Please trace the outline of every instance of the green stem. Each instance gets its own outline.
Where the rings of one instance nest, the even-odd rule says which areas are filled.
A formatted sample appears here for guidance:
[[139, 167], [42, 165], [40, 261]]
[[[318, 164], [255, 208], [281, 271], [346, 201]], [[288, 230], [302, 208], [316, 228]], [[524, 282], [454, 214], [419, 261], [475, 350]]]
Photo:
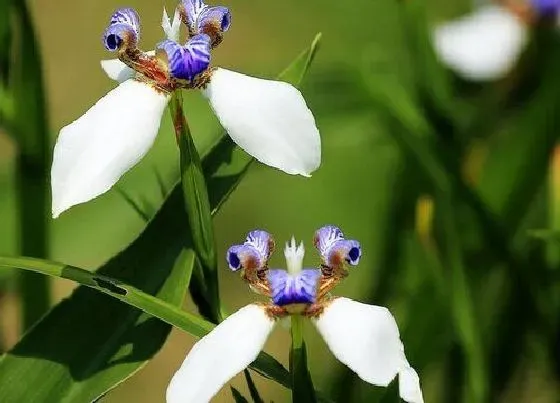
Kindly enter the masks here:
[[217, 270], [217, 257], [214, 239], [211, 210], [208, 193], [200, 158], [193, 141], [183, 110], [182, 94], [176, 90], [171, 97], [170, 108], [180, 154], [181, 184], [185, 210], [187, 214], [190, 229], [195, 250], [200, 261], [200, 275], [194, 275], [191, 290], [195, 290], [199, 298], [195, 301], [201, 310], [210, 320], [217, 322], [221, 320]]
[[312, 403], [317, 401], [311, 377], [308, 369], [306, 347], [303, 336], [303, 317], [299, 315], [293, 315], [291, 318], [291, 330], [292, 342], [290, 354], [290, 372], [292, 380], [292, 403]]
[[298, 315], [291, 316], [291, 328], [292, 346], [292, 350], [301, 349], [303, 342], [303, 328], [302, 317]]

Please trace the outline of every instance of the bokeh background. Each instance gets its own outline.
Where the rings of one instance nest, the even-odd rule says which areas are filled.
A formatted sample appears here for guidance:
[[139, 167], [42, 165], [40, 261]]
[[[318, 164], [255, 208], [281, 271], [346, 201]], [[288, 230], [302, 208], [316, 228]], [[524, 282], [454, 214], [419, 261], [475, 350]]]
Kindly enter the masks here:
[[[454, 77], [441, 67], [428, 67], [417, 55], [429, 53], [429, 44], [416, 35], [417, 24], [428, 27], [469, 10], [468, 1], [426, 1], [414, 19], [398, 0], [354, 1], [308, 0], [260, 1], [229, 1], [234, 22], [222, 46], [214, 53], [213, 64], [263, 77], [273, 77], [308, 45], [318, 31], [323, 33], [321, 48], [302, 87], [323, 136], [323, 164], [311, 179], [292, 177], [256, 163], [214, 220], [219, 256], [254, 228], [267, 229], [281, 245], [293, 235], [307, 244], [309, 266], [318, 263], [311, 244], [314, 231], [328, 222], [340, 226], [348, 237], [361, 240], [364, 259], [335, 293], [389, 307], [397, 319], [410, 362], [420, 374], [427, 402], [458, 401], [469, 395], [467, 375], [473, 362], [470, 351], [482, 360], [491, 402], [560, 402], [560, 379], [558, 258], [560, 249], [557, 236], [560, 176], [553, 162], [555, 140], [559, 133], [560, 101], [542, 88], [560, 88], [560, 77], [546, 73], [560, 61], [560, 38], [541, 40], [537, 34], [519, 69], [498, 83], [472, 84]], [[51, 148], [59, 129], [76, 118], [115, 85], [101, 71], [99, 60], [112, 57], [102, 47], [101, 36], [111, 13], [119, 6], [134, 6], [142, 18], [142, 47], [147, 50], [163, 38], [160, 23], [163, 4], [171, 11], [176, 3], [141, 0], [121, 4], [110, 0], [82, 2], [34, 0], [29, 3], [42, 55]], [[147, 224], [114, 189], [94, 201], [74, 208], [56, 220], [49, 220], [50, 259], [89, 269], [95, 269], [135, 239]], [[178, 178], [178, 152], [167, 115], [154, 148], [117, 186], [151, 215], [162, 205], [158, 174], [169, 190]], [[166, 384], [196, 339], [175, 329], [162, 350], [144, 369], [103, 398], [104, 402], [163, 402]], [[311, 374], [317, 387], [341, 402], [359, 402], [387, 398], [384, 389], [366, 385], [337, 362], [311, 326], [306, 329]], [[18, 145], [0, 124], [0, 255], [20, 255], [15, 166]], [[0, 283], [0, 348], [5, 351], [18, 341], [21, 323], [16, 272], [2, 271]], [[187, 94], [187, 115], [198, 149], [206, 149], [220, 126], [199, 93]], [[255, 298], [224, 261], [220, 263], [220, 288], [226, 306], [232, 312]], [[287, 366], [290, 332], [278, 327], [264, 349]], [[289, 401], [289, 391], [254, 375], [265, 401]], [[52, 304], [68, 296], [75, 284], [52, 279]], [[440, 162], [452, 196], [439, 186], [431, 169], [430, 155]], [[439, 102], [441, 83], [446, 82], [453, 103]], [[244, 379], [239, 375], [231, 384], [248, 396]], [[229, 389], [225, 387], [215, 401], [233, 401]], [[283, 266], [283, 253], [276, 252], [271, 266]], [[418, 143], [432, 151], [425, 160]], [[186, 301], [185, 310], [196, 311], [191, 301]]]

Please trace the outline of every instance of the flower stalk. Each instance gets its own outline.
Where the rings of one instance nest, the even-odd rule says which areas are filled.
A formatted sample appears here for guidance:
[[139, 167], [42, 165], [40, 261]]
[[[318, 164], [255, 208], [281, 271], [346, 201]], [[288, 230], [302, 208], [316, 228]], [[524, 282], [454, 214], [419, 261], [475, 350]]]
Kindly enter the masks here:
[[305, 402], [317, 402], [315, 392], [307, 363], [307, 355], [306, 348], [303, 336], [303, 317], [300, 315], [295, 315], [291, 317], [291, 333], [292, 341], [290, 353], [290, 369], [292, 384], [292, 403]]
[[206, 291], [202, 297], [212, 310], [211, 319], [218, 322], [221, 316], [218, 289], [217, 264], [217, 256], [215, 247], [210, 203], [200, 158], [193, 141], [183, 110], [182, 94], [176, 90], [171, 97], [170, 109], [177, 142], [180, 152], [181, 185], [184, 201], [184, 205], [188, 219], [195, 251], [200, 262], [202, 276], [194, 276], [193, 279], [197, 278]]

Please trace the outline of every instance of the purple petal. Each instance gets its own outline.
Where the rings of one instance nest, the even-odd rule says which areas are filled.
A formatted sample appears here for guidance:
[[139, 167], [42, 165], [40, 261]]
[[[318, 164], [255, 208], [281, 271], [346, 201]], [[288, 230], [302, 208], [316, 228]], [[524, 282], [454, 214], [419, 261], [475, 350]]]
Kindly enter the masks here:
[[267, 232], [263, 230], [254, 230], [249, 232], [246, 239], [245, 244], [251, 246], [257, 250], [262, 260], [268, 260], [273, 251], [274, 247], [274, 241], [271, 235]]
[[111, 51], [117, 51], [123, 44], [127, 47], [135, 47], [139, 41], [140, 33], [140, 24], [139, 17], [135, 10], [131, 8], [122, 8], [115, 11], [111, 17], [109, 25], [105, 31], [104, 36], [104, 44], [107, 49]]
[[302, 303], [305, 304], [313, 304], [316, 300], [316, 292], [318, 281], [321, 275], [321, 271], [314, 269], [305, 269], [296, 275], [292, 275], [283, 270], [269, 270], [267, 277], [270, 285], [272, 298], [274, 304], [280, 306]]
[[246, 270], [266, 267], [269, 258], [274, 248], [274, 241], [270, 234], [262, 230], [254, 230], [249, 233], [244, 244], [242, 245], [235, 245], [230, 248], [227, 253], [226, 256], [229, 266], [234, 272], [242, 268]]
[[204, 32], [204, 27], [210, 24], [214, 24], [220, 28], [221, 32], [226, 32], [229, 28], [231, 24], [231, 13], [227, 7], [219, 6], [214, 7], [206, 7], [200, 14], [198, 18], [197, 24], [199, 32]]
[[314, 238], [314, 244], [317, 249], [322, 256], [328, 253], [333, 244], [339, 240], [345, 239], [341, 230], [335, 226], [329, 225], [323, 227], [316, 231]]
[[187, 22], [191, 31], [195, 31], [196, 21], [200, 13], [206, 6], [202, 0], [182, 0], [183, 7], [184, 7], [187, 19]]
[[344, 262], [354, 265], [358, 265], [361, 255], [361, 247], [359, 242], [354, 240], [345, 240], [342, 232], [338, 227], [330, 225], [331, 226], [325, 226], [316, 231], [314, 239], [314, 246], [318, 249], [325, 264], [331, 267], [338, 267], [344, 264]]
[[180, 79], [191, 80], [197, 75], [201, 73], [207, 69], [210, 63], [210, 52], [211, 48], [210, 39], [206, 34], [201, 34], [193, 37], [183, 46], [182, 46], [171, 40], [167, 40], [159, 44], [157, 48], [164, 51], [167, 56], [169, 70], [173, 77]]
[[549, 16], [553, 17], [560, 12], [560, 0], [531, 0], [532, 6], [537, 13], [542, 16]]

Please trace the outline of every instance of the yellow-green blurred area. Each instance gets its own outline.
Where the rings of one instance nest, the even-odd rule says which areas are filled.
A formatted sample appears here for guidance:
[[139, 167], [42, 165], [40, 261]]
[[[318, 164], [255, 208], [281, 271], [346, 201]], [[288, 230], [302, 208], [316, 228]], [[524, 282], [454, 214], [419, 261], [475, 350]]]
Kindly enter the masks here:
[[[311, 243], [314, 231], [325, 224], [338, 224], [348, 237], [361, 241], [364, 258], [335, 292], [357, 300], [387, 306], [396, 317], [410, 363], [419, 371], [426, 402], [456, 401], [471, 384], [473, 361], [464, 345], [474, 341], [485, 371], [483, 378], [494, 402], [558, 402], [560, 398], [559, 301], [557, 243], [530, 238], [528, 230], [559, 229], [555, 217], [558, 200], [552, 197], [548, 152], [521, 154], [536, 145], [526, 140], [544, 125], [558, 127], [559, 105], [545, 107], [550, 124], [542, 125], [541, 115], [523, 120], [525, 131], [520, 132], [515, 119], [536, 106], [520, 103], [503, 112], [504, 117], [489, 134], [460, 140], [458, 154], [445, 154], [446, 140], [436, 141], [435, 149], [463, 174], [463, 181], [477, 193], [499, 230], [475, 214], [467, 192], [458, 192], [451, 203], [464, 278], [453, 268], [444, 209], [439, 203], [437, 186], [424, 186], [430, 176], [394, 136], [394, 122], [386, 117], [368, 86], [395, 82], [385, 100], [402, 111], [409, 107], [401, 95], [413, 92], [417, 61], [410, 53], [400, 2], [395, 0], [357, 1], [311, 0], [258, 1], [250, 0], [225, 3], [232, 11], [232, 27], [213, 56], [213, 64], [260, 77], [274, 77], [309, 44], [317, 32], [323, 32], [321, 47], [302, 88], [322, 135], [322, 167], [310, 178], [294, 177], [256, 163], [214, 219], [219, 259], [230, 245], [242, 242], [247, 232], [260, 227], [272, 233], [280, 246], [292, 236], [305, 241], [307, 266], [319, 262]], [[75, 119], [115, 85], [101, 70], [100, 60], [114, 57], [104, 49], [100, 38], [115, 8], [128, 5], [139, 11], [142, 27], [140, 46], [147, 51], [164, 37], [160, 26], [163, 5], [171, 12], [176, 3], [140, 0], [120, 4], [113, 1], [34, 0], [30, 4], [43, 59], [52, 146], [61, 127]], [[74, 207], [50, 224], [50, 259], [94, 270], [136, 238], [147, 224], [127, 202], [120, 193], [125, 192], [151, 217], [163, 201], [158, 175], [168, 191], [179, 180], [179, 155], [170, 121], [166, 114], [155, 146], [146, 157], [119, 182], [117, 188], [93, 201]], [[100, 400], [106, 402], [163, 402], [167, 383], [196, 339], [175, 329], [162, 350], [147, 366]], [[341, 402], [376, 401], [386, 390], [367, 385], [336, 360], [310, 324], [305, 330], [311, 374], [316, 387]], [[14, 168], [17, 145], [8, 133], [0, 131], [0, 256], [20, 255]], [[20, 317], [15, 272], [0, 272], [0, 345], [7, 350], [19, 340]], [[198, 149], [206, 151], [221, 128], [204, 99], [196, 92], [186, 94], [186, 115]], [[254, 293], [220, 260], [220, 291], [229, 313], [254, 300]], [[493, 99], [509, 89], [507, 84], [472, 88], [452, 109], [467, 122], [483, 104], [473, 93]], [[460, 14], [470, 7], [463, 0], [455, 2], [429, 1], [426, 7], [429, 24]], [[264, 349], [287, 366], [290, 342], [288, 330], [278, 325]], [[284, 402], [291, 398], [288, 390], [254, 374], [265, 401]], [[76, 284], [52, 279], [53, 305], [70, 294]], [[524, 299], [533, 297], [540, 316], [527, 318]], [[238, 375], [231, 383], [248, 397], [245, 379]], [[233, 401], [229, 388], [225, 386], [215, 401]], [[284, 260], [280, 247], [270, 266], [283, 268]], [[498, 153], [507, 145], [519, 145], [510, 156]], [[463, 310], [464, 297], [471, 302], [473, 311]], [[495, 239], [504, 234], [509, 250]], [[184, 308], [195, 313], [194, 303], [187, 301]], [[430, 120], [429, 111], [418, 108], [420, 114]], [[515, 302], [520, 316], [508, 309]], [[529, 185], [516, 189], [517, 179]], [[546, 84], [559, 87], [560, 79]], [[534, 166], [543, 168], [530, 177]]]

